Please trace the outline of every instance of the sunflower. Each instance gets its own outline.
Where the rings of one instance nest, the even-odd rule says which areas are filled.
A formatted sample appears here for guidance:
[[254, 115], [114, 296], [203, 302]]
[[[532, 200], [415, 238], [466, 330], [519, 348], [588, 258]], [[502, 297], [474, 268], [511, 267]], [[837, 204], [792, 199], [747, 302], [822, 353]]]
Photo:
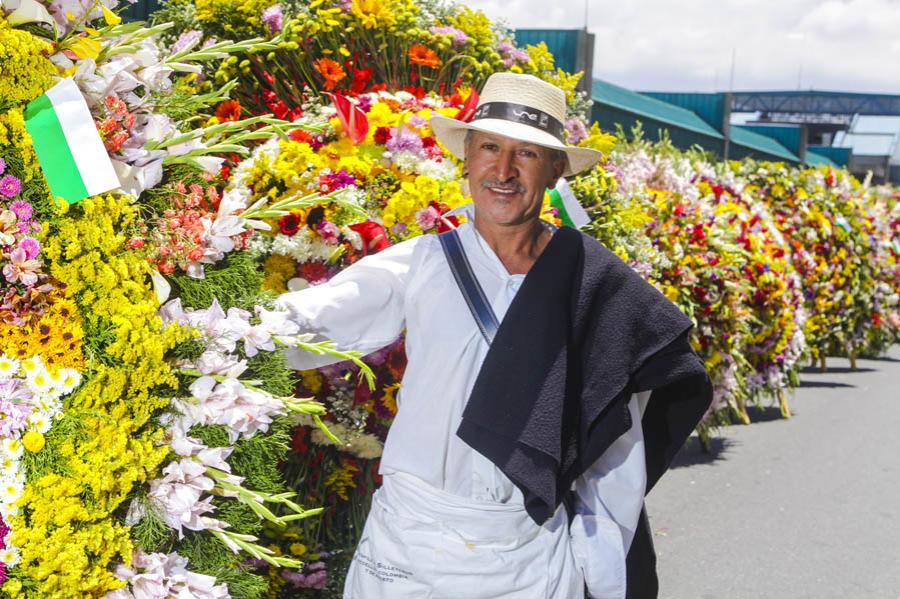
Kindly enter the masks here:
[[328, 58], [321, 58], [314, 62], [314, 69], [325, 79], [325, 90], [330, 91], [334, 90], [337, 84], [346, 77], [346, 73], [338, 62]]
[[408, 55], [410, 63], [433, 68], [440, 66], [441, 62], [436, 53], [429, 48], [421, 44], [413, 44], [408, 51]]

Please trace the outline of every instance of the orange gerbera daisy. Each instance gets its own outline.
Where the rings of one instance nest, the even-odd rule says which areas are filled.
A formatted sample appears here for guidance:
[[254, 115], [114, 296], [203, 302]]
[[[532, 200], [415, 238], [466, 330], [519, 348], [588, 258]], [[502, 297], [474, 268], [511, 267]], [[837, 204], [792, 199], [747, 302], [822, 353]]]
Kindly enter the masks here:
[[346, 77], [346, 73], [338, 62], [328, 58], [321, 58], [314, 62], [314, 69], [325, 79], [325, 90], [330, 91], [334, 90], [337, 84]]
[[411, 63], [414, 64], [435, 68], [440, 67], [441, 62], [436, 53], [431, 49], [421, 44], [413, 44], [408, 51], [408, 56]]
[[241, 116], [241, 106], [238, 100], [229, 99], [222, 102], [217, 108], [215, 114], [216, 117], [219, 122], [226, 122], [239, 120]]

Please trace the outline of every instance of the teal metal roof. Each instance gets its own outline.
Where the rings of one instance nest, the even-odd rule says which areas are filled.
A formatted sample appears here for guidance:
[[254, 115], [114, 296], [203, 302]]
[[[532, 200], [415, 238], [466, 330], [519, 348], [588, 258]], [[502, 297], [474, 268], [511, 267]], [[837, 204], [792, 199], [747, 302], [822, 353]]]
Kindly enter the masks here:
[[595, 103], [603, 104], [640, 116], [717, 139], [724, 139], [722, 135], [692, 111], [628, 90], [605, 81], [594, 79], [592, 85], [592, 98]]
[[837, 168], [839, 166], [827, 157], [818, 153], [807, 150], [805, 157], [805, 163], [809, 165], [815, 166], [822, 165], [826, 165]]
[[847, 166], [849, 163], [851, 155], [851, 149], [831, 146], [815, 145], [809, 145], [807, 148], [807, 154], [811, 151], [817, 155], [827, 158], [832, 162], [839, 166]]
[[740, 125], [730, 126], [730, 139], [731, 143], [764, 155], [763, 158], [773, 158], [779, 160], [786, 160], [794, 162], [799, 162], [799, 158], [773, 138], [749, 130]]
[[717, 130], [721, 129], [725, 116], [726, 98], [724, 93], [693, 93], [671, 92], [639, 92], [642, 94], [688, 110], [695, 113], [708, 124]]
[[787, 149], [792, 153], [799, 156], [804, 139], [802, 129], [800, 125], [785, 124], [748, 124], [740, 125], [743, 129], [757, 133], [774, 139]]

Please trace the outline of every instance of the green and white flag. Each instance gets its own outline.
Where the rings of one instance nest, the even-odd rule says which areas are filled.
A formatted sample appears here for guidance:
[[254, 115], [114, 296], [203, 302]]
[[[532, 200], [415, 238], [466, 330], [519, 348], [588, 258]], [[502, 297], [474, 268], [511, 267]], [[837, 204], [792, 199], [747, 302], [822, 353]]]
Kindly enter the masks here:
[[566, 179], [560, 177], [554, 189], [549, 191], [551, 206], [556, 208], [563, 225], [578, 229], [590, 223], [590, 218], [573, 193]]
[[32, 138], [36, 154], [52, 194], [72, 203], [119, 187], [119, 181], [84, 98], [76, 83], [68, 77], [28, 104], [25, 111], [25, 126]]

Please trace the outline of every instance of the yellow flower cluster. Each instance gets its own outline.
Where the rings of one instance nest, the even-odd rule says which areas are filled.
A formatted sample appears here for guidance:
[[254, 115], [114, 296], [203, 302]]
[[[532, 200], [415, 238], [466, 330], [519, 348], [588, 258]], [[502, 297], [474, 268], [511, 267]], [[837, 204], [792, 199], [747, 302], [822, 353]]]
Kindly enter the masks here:
[[399, 190], [390, 197], [384, 209], [383, 216], [384, 225], [389, 228], [399, 223], [406, 226], [406, 230], [398, 234], [403, 237], [411, 237], [424, 233], [416, 220], [416, 213], [425, 208], [432, 202], [438, 202], [446, 205], [452, 209], [467, 202], [458, 182], [454, 181], [439, 180], [423, 175], [419, 175], [412, 181], [407, 181], [402, 183]]
[[349, 500], [348, 494], [348, 490], [356, 487], [356, 483], [354, 479], [354, 474], [359, 472], [359, 467], [352, 461], [345, 458], [341, 460], [341, 465], [327, 474], [324, 483], [325, 487], [329, 492], [333, 493], [345, 501]]
[[44, 362], [52, 372], [62, 368], [74, 368], [80, 372], [84, 370], [84, 358], [82, 348], [84, 334], [76, 304], [66, 291], [57, 289], [50, 293], [50, 304], [44, 314], [25, 326], [20, 326], [0, 323], [0, 352], [21, 359], [40, 354]]
[[296, 274], [296, 265], [294, 261], [291, 257], [282, 254], [272, 253], [266, 260], [263, 267], [265, 275], [261, 286], [262, 290], [280, 294], [287, 291], [286, 283]]
[[270, 0], [196, 0], [195, 4], [197, 20], [204, 26], [204, 31], [208, 34], [225, 34], [230, 36], [249, 37], [268, 32], [261, 19], [262, 11], [273, 4]]
[[2, 15], [0, 15], [0, 108], [5, 104], [17, 104], [27, 102], [44, 93], [51, 85], [53, 76], [56, 72], [56, 68], [48, 58], [51, 50], [50, 44], [42, 39], [25, 31], [12, 28]]
[[[6, 152], [16, 152], [22, 161], [23, 165], [23, 171], [20, 175], [24, 182], [28, 182], [41, 173], [39, 162], [34, 151], [30, 135], [25, 128], [24, 117], [21, 109], [15, 108], [4, 113], [0, 111], [0, 147]], [[0, 64], [0, 78], [5, 66]]]
[[128, 529], [113, 517], [133, 488], [155, 477], [168, 449], [158, 443], [163, 432], [150, 421], [155, 412], [168, 404], [169, 396], [157, 390], [164, 386], [177, 386], [177, 380], [164, 359], [166, 351], [190, 334], [178, 326], [164, 327], [157, 315], [158, 303], [148, 280], [145, 262], [124, 250], [124, 227], [134, 219], [137, 210], [128, 198], [103, 197], [86, 199], [68, 214], [57, 217], [44, 247], [51, 275], [65, 283], [77, 299], [83, 320], [107, 332], [108, 345], [103, 349], [112, 364], [99, 363], [75, 394], [67, 400], [65, 412], [80, 419], [82, 425], [72, 437], [62, 440], [56, 449], [65, 463], [64, 471], [45, 474], [26, 486], [19, 515], [12, 520], [13, 541], [21, 550], [20, 571], [31, 581], [27, 591], [11, 592], [12, 596], [45, 597], [99, 596], [124, 584], [111, 573], [110, 562], [119, 560], [130, 563], [131, 545]]

